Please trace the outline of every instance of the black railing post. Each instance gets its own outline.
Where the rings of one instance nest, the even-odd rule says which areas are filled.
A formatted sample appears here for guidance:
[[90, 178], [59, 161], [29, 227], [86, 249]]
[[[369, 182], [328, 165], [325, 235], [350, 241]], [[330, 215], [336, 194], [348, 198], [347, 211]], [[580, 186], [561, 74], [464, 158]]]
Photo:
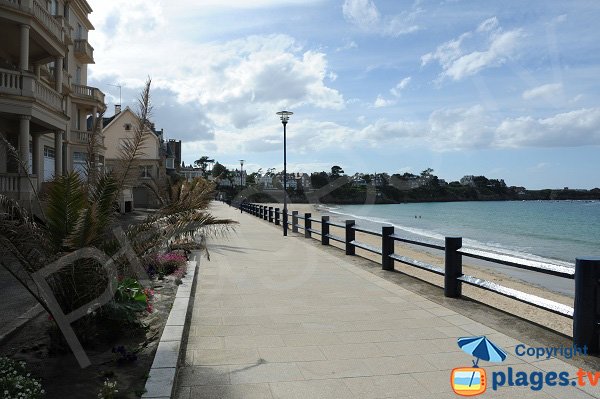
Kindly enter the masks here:
[[458, 251], [462, 246], [462, 237], [445, 237], [445, 264], [444, 287], [444, 293], [446, 297], [455, 298], [460, 298], [462, 293], [462, 283], [457, 279], [463, 275], [462, 270], [462, 256]]
[[273, 207], [269, 207], [269, 214], [268, 221], [271, 223], [273, 223]]
[[269, 208], [265, 205], [263, 208], [263, 220], [268, 220], [269, 216]]
[[275, 208], [275, 225], [280, 225], [280, 208]]
[[261, 205], [259, 205], [259, 212], [258, 217], [261, 218], [262, 218], [263, 212], [263, 206]]
[[329, 221], [330, 217], [328, 216], [322, 216], [321, 219], [321, 244], [324, 245], [329, 245], [329, 236], [328, 238], [329, 232]]
[[258, 212], [257, 214], [258, 210], [258, 207], [255, 203], [253, 206], [253, 212], [252, 212], [254, 216], [257, 216]]
[[394, 260], [390, 257], [394, 252], [394, 241], [392, 237], [391, 237], [394, 233], [394, 226], [382, 226], [382, 270], [394, 270]]
[[355, 247], [351, 242], [355, 240], [355, 231], [353, 228], [355, 224], [355, 220], [346, 220], [345, 223], [345, 251], [346, 255], [355, 255]]
[[310, 219], [312, 215], [310, 214], [312, 213], [305, 213], [304, 216], [304, 234], [305, 238], [311, 238], [311, 234], [312, 222]]
[[298, 226], [297, 228], [298, 222], [298, 211], [292, 211], [292, 232], [294, 233], [298, 233]]
[[586, 346], [589, 354], [598, 354], [600, 351], [599, 343], [600, 337], [598, 326], [599, 302], [600, 257], [589, 257], [587, 258], [577, 258], [575, 268], [575, 293], [573, 323], [573, 337], [574, 345], [580, 348]]

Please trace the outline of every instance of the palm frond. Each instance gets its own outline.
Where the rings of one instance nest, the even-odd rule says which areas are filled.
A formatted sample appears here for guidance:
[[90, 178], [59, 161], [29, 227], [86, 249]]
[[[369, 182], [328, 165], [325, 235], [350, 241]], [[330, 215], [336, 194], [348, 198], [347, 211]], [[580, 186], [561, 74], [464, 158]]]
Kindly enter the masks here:
[[63, 176], [57, 176], [50, 185], [48, 192], [46, 214], [46, 221], [47, 227], [51, 241], [55, 248], [59, 248], [63, 246], [63, 241], [72, 233], [74, 228], [87, 204], [86, 197], [83, 188], [83, 183], [78, 173], [71, 172]]
[[127, 140], [123, 143], [115, 169], [113, 172], [117, 180], [119, 191], [122, 191], [125, 186], [132, 185], [136, 176], [134, 172], [138, 160], [140, 156], [144, 155], [145, 142], [149, 134], [150, 122], [150, 118], [152, 114], [152, 108], [150, 94], [151, 79], [148, 78], [138, 101], [138, 109], [136, 113], [138, 121], [134, 129], [134, 135], [131, 140]]

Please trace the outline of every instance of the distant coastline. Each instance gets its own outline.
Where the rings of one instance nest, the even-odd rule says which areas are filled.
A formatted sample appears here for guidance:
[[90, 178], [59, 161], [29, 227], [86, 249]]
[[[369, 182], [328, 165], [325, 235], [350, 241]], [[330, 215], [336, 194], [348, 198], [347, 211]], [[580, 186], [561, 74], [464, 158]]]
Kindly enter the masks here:
[[[600, 201], [600, 188], [589, 190], [574, 190], [570, 189], [556, 190], [549, 189], [537, 190], [524, 190], [514, 191], [509, 189], [505, 192], [499, 193], [475, 189], [471, 187], [461, 187], [455, 188], [439, 187], [433, 190], [427, 187], [422, 187], [409, 190], [399, 190], [391, 186], [383, 186], [376, 190], [359, 187], [338, 188], [324, 195], [316, 197], [314, 193], [288, 190], [288, 202], [293, 203], [321, 203], [337, 205], [387, 204], [441, 202], [484, 201], [560, 201], [564, 200], [579, 201]], [[262, 203], [273, 202], [282, 202], [282, 190], [257, 190], [246, 196], [250, 201]]]

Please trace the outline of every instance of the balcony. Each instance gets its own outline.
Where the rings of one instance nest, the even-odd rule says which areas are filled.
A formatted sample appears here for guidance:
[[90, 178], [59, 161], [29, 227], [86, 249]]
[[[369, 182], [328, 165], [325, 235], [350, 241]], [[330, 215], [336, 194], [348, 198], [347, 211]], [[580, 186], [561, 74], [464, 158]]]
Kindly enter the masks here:
[[0, 69], [0, 94], [10, 96], [14, 96], [17, 100], [21, 97], [34, 100], [52, 111], [64, 114], [64, 104], [62, 95], [49, 86], [42, 82], [37, 80], [35, 76], [28, 73], [22, 73], [19, 71]]
[[105, 95], [102, 91], [97, 88], [88, 86], [73, 84], [72, 87], [72, 95], [76, 101], [79, 100], [85, 100], [86, 103], [90, 102], [90, 105], [94, 105], [100, 108], [104, 109], [105, 105], [104, 103]]
[[[88, 145], [93, 136], [93, 132], [89, 131], [71, 130], [70, 141], [76, 144], [81, 144]], [[104, 135], [97, 135], [98, 145], [104, 147], [105, 143], [104, 142]]]
[[86, 39], [78, 39], [74, 41], [74, 53], [76, 58], [83, 63], [92, 64], [94, 63], [93, 53], [94, 49], [88, 42]]
[[6, 7], [14, 9], [30, 15], [37, 22], [41, 25], [41, 27], [62, 44], [65, 42], [65, 31], [66, 33], [65, 21], [62, 17], [54, 16], [48, 12], [45, 6], [37, 0], [0, 0], [0, 7]]

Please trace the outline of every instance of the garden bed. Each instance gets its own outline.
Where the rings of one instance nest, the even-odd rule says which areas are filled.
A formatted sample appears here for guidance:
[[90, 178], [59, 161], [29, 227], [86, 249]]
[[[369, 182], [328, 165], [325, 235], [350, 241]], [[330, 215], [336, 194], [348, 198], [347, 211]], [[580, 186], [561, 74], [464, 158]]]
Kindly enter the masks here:
[[45, 312], [30, 321], [0, 347], [0, 356], [5, 356], [17, 361], [24, 361], [33, 377], [40, 379], [48, 399], [60, 399], [64, 398], [83, 399], [97, 398], [105, 381], [116, 382], [116, 393], [113, 398], [139, 398], [144, 392], [144, 387], [163, 330], [177, 291], [176, 276], [167, 276], [162, 280], [155, 280], [151, 313], [145, 312], [139, 319], [147, 328], [125, 334], [115, 342], [98, 342], [91, 347], [86, 347], [86, 352], [93, 364], [82, 370], [71, 352], [53, 353], [48, 332], [53, 323]]

